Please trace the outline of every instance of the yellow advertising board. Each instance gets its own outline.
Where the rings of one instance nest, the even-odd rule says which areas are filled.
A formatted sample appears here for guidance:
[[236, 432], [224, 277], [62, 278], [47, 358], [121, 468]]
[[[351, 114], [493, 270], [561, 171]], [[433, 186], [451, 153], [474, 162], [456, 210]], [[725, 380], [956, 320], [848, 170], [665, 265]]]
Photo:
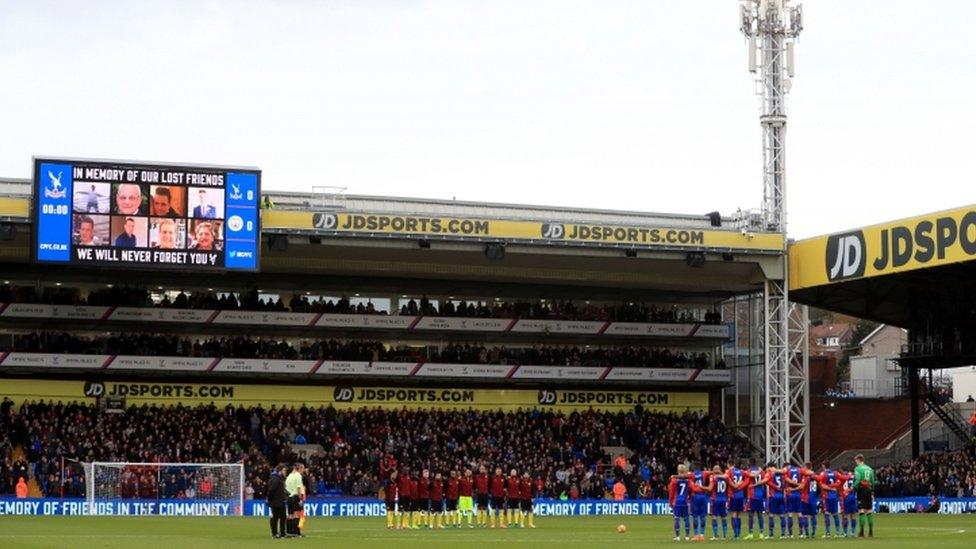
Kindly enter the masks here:
[[[262, 227], [272, 229], [316, 230], [341, 235], [363, 235], [378, 234], [456, 238], [468, 237], [555, 244], [564, 243], [688, 249], [740, 250], [775, 253], [785, 250], [785, 238], [781, 233], [757, 233], [728, 230], [708, 230], [659, 227], [564, 223], [447, 217], [433, 217], [354, 213], [319, 213], [283, 210], [264, 210], [262, 214]], [[0, 217], [28, 217], [30, 204], [28, 199], [14, 198], [0, 198]]]
[[0, 198], [0, 217], [28, 217], [30, 205], [28, 199], [18, 198]]
[[564, 411], [593, 409], [614, 411], [630, 410], [639, 405], [648, 410], [663, 412], [708, 412], [709, 394], [704, 392], [581, 390], [524, 390], [412, 388], [340, 386], [217, 384], [96, 381], [77, 381], [2, 379], [0, 383], [0, 394], [10, 397], [18, 406], [21, 402], [36, 400], [69, 402], [74, 401], [92, 402], [99, 397], [125, 397], [127, 405], [193, 405], [204, 404], [265, 407], [332, 406], [341, 409], [371, 408], [378, 407], [390, 409], [411, 408], [498, 410], [508, 411], [537, 408]]
[[785, 242], [783, 235], [776, 233], [743, 233], [739, 231], [687, 229], [657, 227], [583, 224], [445, 217], [432, 217], [355, 213], [318, 213], [294, 211], [268, 210], [263, 212], [262, 223], [265, 229], [313, 230], [340, 235], [371, 235], [378, 234], [422, 237], [475, 238], [535, 242], [553, 244], [563, 243], [692, 249], [745, 250], [780, 252], [784, 250]]
[[789, 270], [790, 288], [796, 290], [861, 278], [873, 277], [967, 261], [976, 259], [976, 205], [974, 205], [824, 236], [797, 241], [789, 246]]

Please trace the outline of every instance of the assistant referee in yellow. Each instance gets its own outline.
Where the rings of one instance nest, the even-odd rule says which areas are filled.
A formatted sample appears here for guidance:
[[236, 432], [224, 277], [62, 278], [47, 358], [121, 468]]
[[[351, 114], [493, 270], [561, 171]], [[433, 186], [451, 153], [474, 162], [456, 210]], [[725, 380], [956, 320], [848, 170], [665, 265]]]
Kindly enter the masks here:
[[289, 536], [304, 537], [299, 528], [300, 514], [303, 510], [303, 503], [305, 492], [303, 479], [304, 465], [301, 463], [296, 463], [287, 477], [285, 481], [285, 489], [288, 495], [288, 517], [287, 524]]

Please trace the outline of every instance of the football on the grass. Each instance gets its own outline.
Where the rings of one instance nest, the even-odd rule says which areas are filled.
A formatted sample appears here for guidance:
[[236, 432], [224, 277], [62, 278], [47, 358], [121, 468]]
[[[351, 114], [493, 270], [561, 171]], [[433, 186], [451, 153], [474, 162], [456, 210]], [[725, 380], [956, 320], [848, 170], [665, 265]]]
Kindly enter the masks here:
[[627, 530], [626, 526], [623, 524], [619, 524], [617, 527], [617, 532], [623, 534], [621, 533], [625, 533]]

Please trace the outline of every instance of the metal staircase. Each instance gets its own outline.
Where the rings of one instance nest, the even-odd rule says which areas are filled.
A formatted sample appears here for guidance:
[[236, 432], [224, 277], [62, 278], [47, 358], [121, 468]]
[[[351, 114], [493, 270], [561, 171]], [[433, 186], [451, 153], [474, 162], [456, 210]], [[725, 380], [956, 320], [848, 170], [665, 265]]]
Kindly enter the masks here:
[[967, 444], [973, 440], [970, 427], [955, 407], [950, 404], [948, 406], [942, 403], [927, 387], [923, 394], [923, 398], [930, 411], [936, 415], [949, 429], [950, 431], [958, 437], [963, 444]]

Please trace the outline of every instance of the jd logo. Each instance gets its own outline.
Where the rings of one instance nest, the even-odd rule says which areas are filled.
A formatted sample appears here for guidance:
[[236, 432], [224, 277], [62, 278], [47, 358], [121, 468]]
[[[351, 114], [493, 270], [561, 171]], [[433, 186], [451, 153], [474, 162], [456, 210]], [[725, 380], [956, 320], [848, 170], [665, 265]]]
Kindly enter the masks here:
[[865, 241], [862, 231], [830, 236], [827, 243], [826, 258], [826, 266], [829, 280], [834, 281], [863, 276], [866, 263], [865, 250]]
[[95, 381], [89, 381], [85, 383], [83, 392], [85, 397], [102, 397], [105, 393], [105, 387], [103, 383]]
[[565, 229], [563, 224], [552, 224], [546, 223], [542, 225], [541, 234], [542, 238], [551, 239], [562, 239], [565, 235]]
[[545, 390], [540, 390], [538, 393], [538, 403], [541, 405], [550, 405], [555, 404], [556, 400], [556, 395], [555, 391]]
[[332, 230], [337, 227], [337, 217], [333, 214], [327, 214], [317, 213], [313, 215], [313, 227], [317, 229]]
[[353, 395], [354, 393], [352, 387], [338, 386], [334, 390], [334, 400], [337, 402], [349, 402], [353, 401]]

